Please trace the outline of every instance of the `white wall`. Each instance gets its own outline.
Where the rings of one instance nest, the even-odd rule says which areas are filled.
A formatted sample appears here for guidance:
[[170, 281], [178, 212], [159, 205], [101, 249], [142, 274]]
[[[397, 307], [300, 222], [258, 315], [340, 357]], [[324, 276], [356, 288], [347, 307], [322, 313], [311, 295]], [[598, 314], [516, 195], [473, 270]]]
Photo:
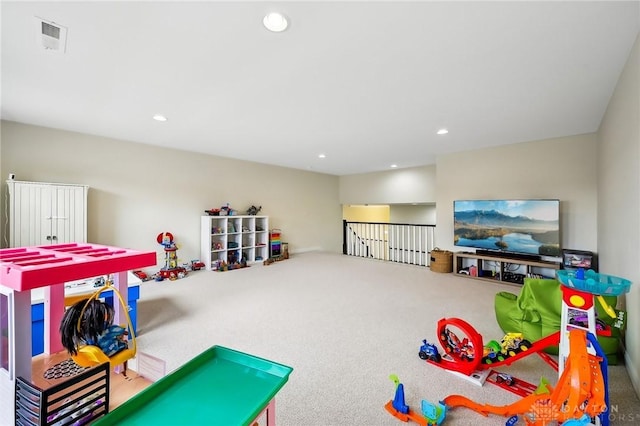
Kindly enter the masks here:
[[636, 42], [610, 102], [598, 133], [599, 140], [598, 149], [598, 191], [599, 195], [598, 212], [599, 217], [598, 228], [599, 265], [602, 272], [626, 278], [632, 281], [631, 291], [626, 296], [626, 309], [628, 313], [628, 324], [626, 334], [626, 365], [636, 391], [640, 396], [640, 264], [638, 260], [640, 256], [640, 35]]
[[438, 247], [453, 250], [453, 201], [457, 199], [560, 199], [562, 248], [597, 251], [597, 207], [596, 138], [595, 134], [577, 136], [522, 143], [505, 146], [458, 153], [439, 157], [437, 161], [437, 224], [435, 242]]
[[[200, 217], [205, 210], [227, 204], [243, 212], [251, 205], [262, 206], [261, 214], [270, 216], [270, 228], [282, 228], [282, 240], [288, 242], [291, 253], [317, 249], [341, 252], [341, 208], [338, 199], [338, 178], [334, 176], [181, 151], [4, 121], [1, 129], [2, 143], [1, 162], [3, 171], [15, 173], [18, 180], [89, 184], [88, 242], [157, 251], [161, 261], [163, 252], [155, 237], [159, 232], [172, 231], [179, 248], [178, 257], [183, 261], [199, 258]], [[7, 188], [3, 183], [3, 196]]]
[[342, 176], [339, 179], [340, 190], [339, 195], [340, 203], [345, 204], [386, 204], [419, 203], [435, 203], [436, 189], [435, 176], [436, 178], [435, 164], [426, 166], [381, 172]]

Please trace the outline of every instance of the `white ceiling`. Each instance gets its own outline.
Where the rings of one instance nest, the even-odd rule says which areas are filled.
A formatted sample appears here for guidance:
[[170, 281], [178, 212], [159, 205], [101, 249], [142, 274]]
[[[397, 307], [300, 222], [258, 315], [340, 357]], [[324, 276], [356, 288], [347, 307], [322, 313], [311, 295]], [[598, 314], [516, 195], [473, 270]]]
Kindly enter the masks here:
[[[2, 36], [1, 119], [337, 175], [389, 170], [391, 163], [401, 168], [435, 163], [439, 154], [490, 146], [587, 133], [596, 131], [640, 28], [639, 1], [553, 2], [395, 2], [264, 2], [15, 2], [1, 1]], [[35, 15], [68, 28], [67, 52], [61, 55], [41, 48]], [[269, 33], [262, 25], [263, 15], [276, 9], [290, 18], [290, 27], [283, 33]], [[151, 119], [158, 112], [170, 120], [161, 124]], [[436, 130], [446, 126], [451, 133], [437, 137]]]

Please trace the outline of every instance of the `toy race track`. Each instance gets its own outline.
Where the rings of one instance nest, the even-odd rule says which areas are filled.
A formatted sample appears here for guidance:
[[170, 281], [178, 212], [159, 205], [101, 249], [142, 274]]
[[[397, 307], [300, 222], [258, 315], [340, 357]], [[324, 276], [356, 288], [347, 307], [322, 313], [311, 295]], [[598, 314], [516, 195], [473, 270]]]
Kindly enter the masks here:
[[522, 397], [525, 397], [536, 391], [539, 387], [523, 380], [512, 376], [508, 374], [496, 371], [497, 370], [491, 370], [486, 378], [486, 381], [499, 387]]
[[[495, 414], [507, 417], [518, 415], [524, 415], [528, 425], [544, 425], [554, 422], [562, 423], [566, 421], [579, 418], [585, 415], [592, 417], [598, 416], [603, 420], [603, 424], [608, 424], [606, 413], [608, 401], [606, 362], [602, 357], [589, 354], [587, 350], [587, 333], [582, 330], [572, 329], [570, 333], [570, 352], [566, 366], [555, 388], [548, 384], [544, 384], [535, 392], [512, 404], [504, 406], [496, 406], [477, 403], [463, 396], [457, 395], [452, 395], [445, 398], [444, 402], [448, 408], [465, 407], [473, 410], [485, 416], [489, 414]], [[598, 355], [602, 355], [602, 351], [598, 344], [596, 339], [589, 336], [590, 343], [595, 347]]]
[[392, 374], [389, 378], [395, 383], [395, 394], [394, 399], [385, 404], [385, 409], [392, 415], [405, 423], [411, 421], [423, 426], [439, 425], [445, 420], [447, 409], [446, 405], [442, 402], [438, 402], [438, 404], [434, 404], [422, 399], [421, 408], [421, 414], [414, 411], [405, 403], [404, 387], [396, 375]]
[[[445, 369], [458, 372], [469, 376], [475, 371], [485, 370], [504, 365], [509, 365], [531, 354], [536, 353], [557, 370], [557, 364], [554, 365], [555, 361], [542, 352], [547, 347], [558, 344], [560, 340], [560, 331], [556, 332], [532, 343], [528, 346], [509, 355], [505, 355], [504, 359], [495, 359], [488, 362], [477, 352], [483, 350], [483, 338], [470, 324], [459, 318], [444, 318], [438, 321], [437, 331], [445, 356], [432, 356], [433, 346], [425, 342], [422, 348], [428, 348], [430, 356], [424, 357], [421, 353], [421, 357], [431, 364]], [[449, 326], [453, 326], [462, 331], [465, 337], [461, 340], [450, 330]]]

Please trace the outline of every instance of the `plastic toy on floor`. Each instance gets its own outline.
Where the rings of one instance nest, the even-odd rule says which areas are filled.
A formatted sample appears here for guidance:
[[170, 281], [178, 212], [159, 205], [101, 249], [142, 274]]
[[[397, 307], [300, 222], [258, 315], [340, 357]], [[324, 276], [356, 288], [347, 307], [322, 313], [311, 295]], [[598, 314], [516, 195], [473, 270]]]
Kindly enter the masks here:
[[[464, 407], [469, 408], [485, 416], [492, 414], [502, 415], [508, 417], [518, 416], [523, 418], [528, 425], [542, 426], [556, 422], [566, 424], [571, 421], [581, 422], [585, 415], [589, 418], [598, 417], [601, 425], [609, 425], [607, 409], [609, 403], [606, 358], [594, 335], [583, 330], [571, 329], [569, 333], [570, 349], [565, 368], [555, 387], [545, 383], [535, 392], [510, 405], [498, 406], [477, 403], [463, 396], [457, 395], [451, 395], [445, 398], [444, 402], [449, 408]], [[594, 348], [596, 355], [589, 354], [587, 341]]]
[[385, 405], [385, 409], [393, 416], [404, 422], [412, 421], [422, 426], [441, 425], [446, 416], [447, 406], [441, 402], [434, 404], [422, 399], [421, 406], [421, 415], [414, 412], [405, 402], [404, 387], [395, 374], [388, 376], [394, 383], [396, 387], [394, 398]]
[[561, 333], [557, 332], [532, 343], [524, 339], [521, 333], [510, 333], [503, 338], [501, 343], [490, 341], [487, 346], [483, 346], [483, 337], [467, 322], [459, 318], [443, 318], [438, 321], [437, 332], [444, 354], [439, 354], [436, 346], [424, 340], [419, 352], [420, 358], [432, 364], [448, 370], [460, 373], [466, 376], [470, 376], [479, 371], [486, 370], [502, 365], [509, 365], [531, 354], [537, 354], [556, 370], [557, 363], [541, 351], [547, 347], [559, 343]]
[[437, 363], [441, 361], [441, 356], [436, 346], [433, 344], [428, 343], [426, 339], [424, 339], [419, 351], [419, 357], [424, 360], [430, 360]]
[[159, 233], [157, 237], [157, 242], [163, 246], [165, 254], [165, 264], [156, 275], [159, 276], [163, 279], [175, 280], [179, 278], [183, 278], [187, 273], [186, 269], [178, 264], [177, 252], [178, 248], [174, 241], [174, 236], [169, 232]]
[[[520, 332], [532, 342], [560, 329], [562, 320], [562, 303], [563, 291], [562, 278], [568, 282], [568, 276], [565, 270], [560, 272], [559, 279], [526, 279], [518, 295], [504, 290], [495, 295], [494, 310], [497, 323], [504, 332]], [[620, 363], [619, 350], [620, 338], [625, 328], [625, 311], [613, 308], [617, 305], [617, 296], [612, 294], [594, 296], [597, 301], [594, 305], [596, 316], [596, 332], [600, 344], [605, 352], [609, 365]], [[545, 352], [552, 355], [557, 355], [560, 347], [556, 344], [545, 348]], [[584, 317], [578, 315], [567, 318], [579, 324], [584, 322]]]

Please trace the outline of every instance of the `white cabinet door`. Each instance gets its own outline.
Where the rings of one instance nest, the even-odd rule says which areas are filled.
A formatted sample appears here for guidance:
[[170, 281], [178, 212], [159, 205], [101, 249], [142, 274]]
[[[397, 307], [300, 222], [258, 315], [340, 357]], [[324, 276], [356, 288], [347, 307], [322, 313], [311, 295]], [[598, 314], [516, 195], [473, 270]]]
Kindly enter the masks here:
[[87, 237], [86, 232], [87, 227], [86, 220], [86, 200], [85, 187], [64, 185], [65, 186], [52, 186], [52, 212], [50, 241], [54, 244], [72, 242], [86, 242]]
[[10, 201], [10, 247], [17, 247], [87, 241], [87, 186], [13, 181], [7, 181], [9, 189]]
[[49, 186], [34, 183], [30, 184], [19, 182], [8, 182], [10, 197], [10, 246], [15, 247], [30, 246], [44, 244], [48, 244], [47, 239], [51, 234], [51, 192]]

